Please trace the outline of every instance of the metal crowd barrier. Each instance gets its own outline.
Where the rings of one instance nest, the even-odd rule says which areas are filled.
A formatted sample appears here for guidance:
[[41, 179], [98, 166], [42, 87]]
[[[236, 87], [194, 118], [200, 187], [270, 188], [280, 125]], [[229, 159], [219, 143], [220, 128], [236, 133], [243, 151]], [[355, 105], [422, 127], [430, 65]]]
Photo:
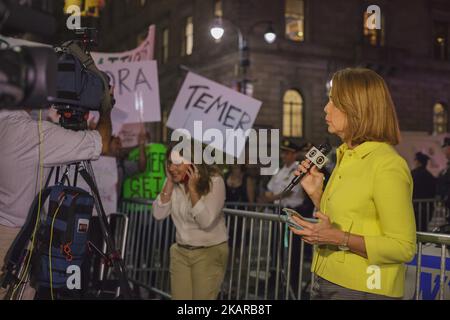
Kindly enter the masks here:
[[[416, 266], [415, 277], [414, 300], [424, 299], [424, 287], [421, 282], [423, 277], [423, 271], [424, 267], [432, 267], [432, 265], [423, 266], [423, 257], [429, 258], [435, 260], [439, 259], [439, 268], [438, 275], [433, 282], [438, 282], [435, 285], [439, 292], [437, 298], [440, 300], [450, 300], [450, 283], [449, 279], [446, 275], [450, 269], [450, 260], [447, 256], [447, 252], [450, 244], [450, 234], [442, 234], [422, 232], [417, 232], [417, 241], [418, 243], [416, 256], [412, 263], [412, 264]], [[438, 249], [440, 252], [440, 258], [437, 254], [428, 256], [424, 254], [424, 246], [434, 246], [430, 249]], [[436, 272], [437, 268], [435, 268]]]
[[[228, 300], [249, 299], [256, 300], [275, 299], [309, 299], [309, 289], [313, 280], [310, 270], [312, 246], [305, 246], [303, 241], [286, 230], [285, 224], [279, 220], [275, 204], [226, 203], [224, 211], [229, 237], [230, 251], [227, 270], [219, 298]], [[159, 297], [170, 298], [169, 249], [175, 241], [175, 229], [171, 219], [155, 220], [151, 213], [152, 201], [132, 199], [122, 202], [121, 211], [129, 217], [128, 232], [124, 257], [129, 277], [136, 286]], [[446, 279], [446, 247], [449, 243], [450, 235], [417, 232], [418, 243], [417, 270], [414, 284], [415, 288], [421, 288], [421, 269], [422, 245], [426, 243], [441, 245], [441, 261], [439, 298], [443, 299]], [[426, 214], [431, 205], [421, 200], [416, 213]], [[420, 291], [415, 289], [413, 298], [420, 298]]]
[[175, 242], [175, 228], [170, 218], [159, 221], [154, 219], [151, 213], [151, 207], [152, 201], [148, 200], [137, 200], [133, 199], [132, 201], [123, 201], [121, 211], [129, 216], [128, 235], [124, 258], [125, 265], [127, 269], [129, 278], [136, 286], [141, 287], [166, 298], [170, 298], [169, 255], [170, 245]]
[[[310, 262], [305, 262], [305, 247], [303, 241], [287, 230], [285, 225], [276, 214], [255, 212], [224, 208], [229, 237], [230, 251], [228, 266], [220, 298], [228, 300], [250, 299], [255, 300], [266, 299], [302, 299], [310, 276], [309, 268], [303, 267]], [[297, 250], [293, 250], [295, 241]]]
[[415, 214], [417, 231], [423, 232], [432, 231], [441, 224], [445, 223], [446, 217], [450, 216], [449, 215], [449, 211], [446, 207], [442, 200], [435, 199], [414, 199], [413, 203]]

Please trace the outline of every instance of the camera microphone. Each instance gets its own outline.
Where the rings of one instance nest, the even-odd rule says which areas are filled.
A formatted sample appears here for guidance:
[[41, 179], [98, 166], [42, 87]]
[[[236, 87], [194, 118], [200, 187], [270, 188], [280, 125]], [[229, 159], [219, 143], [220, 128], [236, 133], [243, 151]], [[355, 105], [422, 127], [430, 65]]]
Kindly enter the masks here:
[[299, 176], [295, 176], [290, 183], [284, 190], [282, 193], [290, 192], [294, 187], [294, 186], [298, 184], [305, 175], [311, 170], [312, 166], [316, 166], [319, 170], [326, 164], [328, 160], [327, 155], [331, 151], [331, 147], [329, 143], [324, 143], [317, 148], [313, 146], [306, 154], [305, 158], [311, 161], [311, 165], [307, 172], [302, 172]]

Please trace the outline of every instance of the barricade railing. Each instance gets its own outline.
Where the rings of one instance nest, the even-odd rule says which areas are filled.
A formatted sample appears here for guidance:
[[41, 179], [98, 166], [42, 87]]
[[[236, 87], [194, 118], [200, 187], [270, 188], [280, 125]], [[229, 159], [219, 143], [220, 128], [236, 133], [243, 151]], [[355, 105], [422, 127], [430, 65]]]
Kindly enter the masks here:
[[416, 219], [416, 223], [417, 231], [424, 232], [431, 231], [440, 225], [444, 224], [449, 215], [449, 209], [445, 205], [444, 201], [437, 199], [414, 199], [413, 202], [414, 210]]
[[[287, 231], [286, 226], [278, 217], [275, 204], [226, 203], [224, 211], [229, 237], [230, 251], [227, 270], [219, 298], [228, 300], [241, 299], [261, 300], [266, 299], [308, 299], [312, 278], [310, 270], [312, 246], [306, 246], [300, 238]], [[134, 284], [166, 298], [170, 298], [169, 252], [171, 246], [175, 241], [175, 228], [170, 218], [158, 222], [151, 214], [151, 200], [124, 200], [121, 211], [129, 216], [128, 233], [124, 258], [129, 277]], [[422, 246], [425, 242], [443, 246], [440, 252], [445, 253], [450, 236], [431, 233], [417, 232], [418, 246], [416, 288], [420, 288], [420, 278]], [[445, 267], [445, 255], [443, 257], [444, 268], [439, 281], [441, 282], [439, 297], [444, 297]], [[415, 291], [414, 298], [420, 298], [420, 289]], [[425, 209], [427, 201], [420, 201], [420, 207]]]
[[[417, 254], [413, 261], [408, 265], [413, 265], [416, 267], [415, 274], [414, 299], [419, 300], [419, 299], [436, 298], [434, 297], [426, 297], [424, 290], [434, 284], [434, 288], [438, 288], [438, 293], [437, 297], [439, 300], [450, 299], [450, 284], [449, 277], [447, 275], [450, 270], [450, 258], [446, 258], [450, 256], [447, 252], [450, 247], [450, 234], [441, 234], [425, 232], [417, 232]], [[427, 279], [426, 275], [433, 275], [433, 267], [437, 274], [436, 281], [430, 278], [431, 282], [436, 282], [425, 285], [422, 285], [422, 279]], [[429, 246], [434, 246], [430, 249], [438, 249], [438, 252], [429, 250], [425, 252], [424, 248], [429, 248]], [[437, 260], [439, 263], [439, 267], [433, 266]], [[425, 257], [428, 260], [426, 264], [423, 263]], [[422, 272], [427, 267], [428, 272]]]

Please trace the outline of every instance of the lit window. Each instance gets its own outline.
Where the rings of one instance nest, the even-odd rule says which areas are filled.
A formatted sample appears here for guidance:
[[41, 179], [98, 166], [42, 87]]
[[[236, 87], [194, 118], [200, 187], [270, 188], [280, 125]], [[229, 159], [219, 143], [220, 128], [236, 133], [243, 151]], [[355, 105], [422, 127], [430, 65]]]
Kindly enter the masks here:
[[286, 0], [285, 7], [285, 14], [286, 38], [295, 41], [304, 41], [304, 0]]
[[434, 58], [440, 60], [447, 60], [448, 58], [448, 34], [449, 24], [444, 22], [434, 22], [434, 41], [433, 45], [434, 49]]
[[222, 5], [222, 1], [220, 0], [216, 0], [214, 6], [214, 16], [217, 17], [221, 17], [223, 16]]
[[183, 56], [187, 55], [191, 55], [193, 50], [193, 40], [194, 33], [193, 18], [194, 17], [190, 16], [186, 18], [186, 20], [183, 32], [183, 36], [181, 55]]
[[369, 23], [374, 21], [372, 20], [377, 17], [371, 15], [376, 15], [376, 12], [369, 13], [365, 11], [364, 13], [363, 22], [363, 33], [365, 41], [372, 46], [384, 46], [384, 17], [381, 13], [380, 15], [381, 19], [380, 23], [381, 27], [380, 29], [374, 28], [368, 28], [367, 22], [370, 17]]
[[433, 133], [435, 134], [439, 134], [446, 133], [447, 131], [447, 108], [441, 103], [436, 103], [433, 108]]
[[303, 101], [302, 97], [298, 91], [290, 89], [286, 91], [283, 98], [283, 136], [288, 137], [303, 137]]
[[163, 29], [162, 38], [162, 59], [163, 63], [166, 63], [168, 61], [169, 55], [169, 30], [170, 29], [167, 28]]

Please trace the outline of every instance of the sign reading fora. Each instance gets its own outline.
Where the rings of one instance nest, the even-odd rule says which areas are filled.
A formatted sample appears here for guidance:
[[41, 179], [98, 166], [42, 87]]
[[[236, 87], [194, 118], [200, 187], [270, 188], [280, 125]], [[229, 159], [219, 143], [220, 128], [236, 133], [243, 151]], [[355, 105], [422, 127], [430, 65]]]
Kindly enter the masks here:
[[[239, 130], [245, 131], [251, 129], [261, 106], [261, 102], [210, 80], [190, 72], [187, 76], [178, 95], [167, 122], [168, 127], [174, 129], [182, 128], [187, 130], [193, 137], [194, 139], [199, 140], [195, 133], [194, 126], [194, 122], [201, 121], [203, 130], [213, 129], [217, 129], [221, 131], [224, 137], [230, 137], [230, 131]], [[226, 141], [214, 141], [210, 144], [218, 149], [227, 153], [234, 152], [233, 156], [239, 156], [245, 143], [237, 144], [243, 146], [234, 153], [235, 150], [230, 151], [225, 148]], [[245, 135], [242, 139], [247, 139]]]
[[117, 135], [123, 123], [159, 122], [161, 119], [157, 65], [156, 61], [141, 61], [136, 62], [109, 64], [102, 65], [100, 69], [109, 75], [111, 84], [114, 86], [114, 95], [116, 102], [111, 114], [113, 125], [113, 133]]

